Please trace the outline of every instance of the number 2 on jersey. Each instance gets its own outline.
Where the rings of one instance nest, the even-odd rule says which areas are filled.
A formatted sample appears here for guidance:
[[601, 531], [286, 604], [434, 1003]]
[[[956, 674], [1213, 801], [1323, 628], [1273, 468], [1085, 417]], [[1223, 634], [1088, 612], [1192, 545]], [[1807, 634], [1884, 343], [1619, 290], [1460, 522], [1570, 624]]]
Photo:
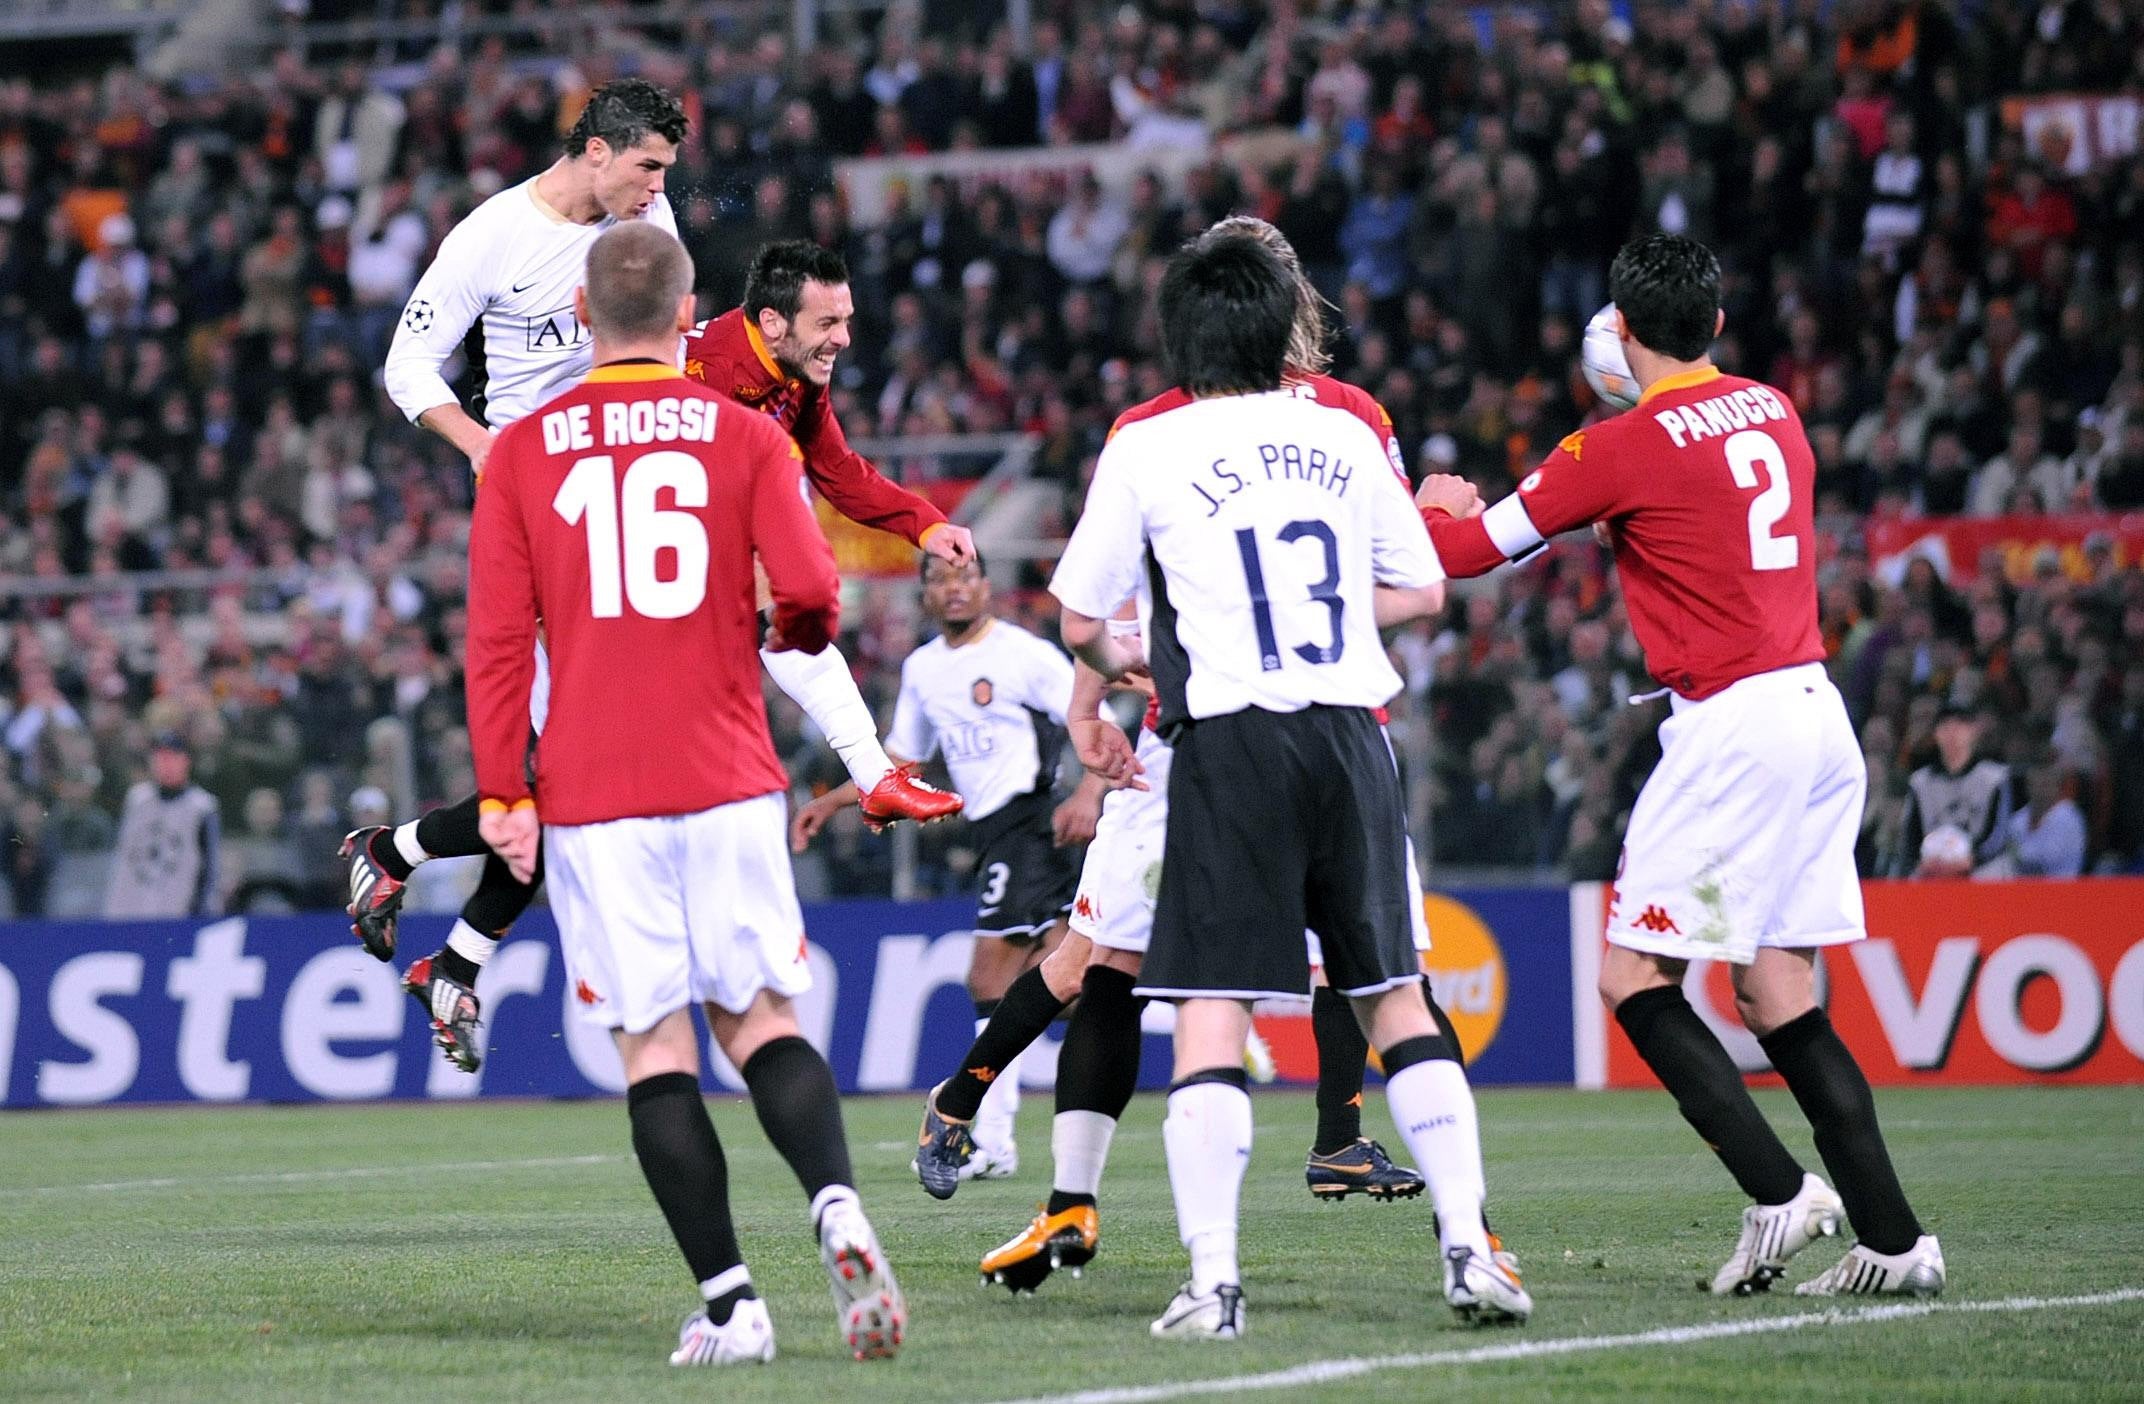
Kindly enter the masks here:
[[1730, 472], [1737, 487], [1749, 488], [1758, 486], [1757, 467], [1762, 466], [1768, 479], [1767, 486], [1749, 503], [1748, 528], [1753, 568], [1760, 571], [1792, 569], [1798, 564], [1799, 546], [1797, 537], [1773, 535], [1773, 529], [1790, 508], [1790, 488], [1783, 451], [1770, 433], [1748, 428], [1730, 435], [1724, 446]]
[[[1340, 574], [1337, 540], [1330, 526], [1322, 521], [1305, 519], [1290, 522], [1277, 533], [1277, 540], [1288, 546], [1308, 536], [1319, 541], [1323, 548], [1324, 577], [1309, 587], [1310, 600], [1325, 605], [1329, 612], [1330, 638], [1324, 645], [1296, 644], [1293, 651], [1309, 664], [1326, 664], [1338, 661], [1344, 650], [1342, 623], [1345, 602], [1339, 593]], [[1283, 665], [1256, 535], [1251, 528], [1241, 528], [1235, 534], [1250, 597], [1262, 671], [1276, 671]]]
[[[710, 499], [705, 466], [690, 453], [661, 449], [642, 455], [630, 464], [614, 492], [614, 458], [606, 454], [577, 460], [554, 497], [553, 507], [569, 525], [583, 525], [588, 547], [591, 615], [599, 619], [621, 617], [628, 601], [637, 615], [655, 619], [676, 619], [691, 614], [705, 600], [710, 547], [704, 523], [686, 508], [704, 508]], [[674, 572], [666, 580], [657, 573], [657, 555], [666, 548], [675, 553]], [[657, 492], [666, 488], [673, 492], [675, 509], [658, 509], [655, 504]]]

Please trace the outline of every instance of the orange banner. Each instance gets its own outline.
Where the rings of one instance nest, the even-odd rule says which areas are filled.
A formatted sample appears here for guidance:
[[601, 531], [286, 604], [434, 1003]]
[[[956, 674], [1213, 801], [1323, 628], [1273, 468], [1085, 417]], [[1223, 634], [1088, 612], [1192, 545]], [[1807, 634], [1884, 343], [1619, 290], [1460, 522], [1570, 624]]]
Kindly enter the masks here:
[[[2032, 1083], [2144, 1084], [2144, 879], [2109, 878], [2062, 881], [1865, 883], [1869, 939], [1825, 952], [1825, 999], [1832, 1021], [1874, 1085], [1978, 1085]], [[1727, 966], [1696, 962], [1685, 983], [1691, 1000], [1746, 1070], [1776, 1085], [1758, 1044], [1735, 1019]], [[1606, 1086], [1658, 1086], [1613, 1018], [1604, 1020]]]

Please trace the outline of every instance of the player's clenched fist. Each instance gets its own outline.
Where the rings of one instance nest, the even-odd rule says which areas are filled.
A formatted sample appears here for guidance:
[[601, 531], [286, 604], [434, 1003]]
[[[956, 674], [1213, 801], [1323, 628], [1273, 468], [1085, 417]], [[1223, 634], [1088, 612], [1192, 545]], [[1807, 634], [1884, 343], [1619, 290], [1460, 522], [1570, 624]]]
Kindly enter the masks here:
[[479, 833], [484, 841], [506, 864], [516, 880], [525, 884], [533, 881], [538, 854], [541, 827], [534, 805], [522, 804], [508, 809], [485, 808], [479, 819]]
[[1148, 786], [1141, 777], [1145, 771], [1122, 727], [1109, 719], [1073, 719], [1067, 727], [1075, 753], [1083, 766], [1102, 780], [1108, 788], [1146, 790]]
[[1448, 474], [1428, 474], [1417, 490], [1415, 500], [1418, 508], [1440, 510], [1455, 518], [1465, 519], [1479, 514], [1485, 509], [1477, 488], [1460, 476]]

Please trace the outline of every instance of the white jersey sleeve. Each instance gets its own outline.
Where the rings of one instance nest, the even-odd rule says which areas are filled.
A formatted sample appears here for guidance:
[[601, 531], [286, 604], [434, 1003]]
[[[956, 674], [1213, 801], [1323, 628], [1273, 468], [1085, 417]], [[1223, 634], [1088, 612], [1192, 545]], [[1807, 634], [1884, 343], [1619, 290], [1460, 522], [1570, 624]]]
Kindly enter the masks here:
[[1376, 485], [1374, 506], [1371, 517], [1372, 573], [1377, 584], [1417, 589], [1444, 581], [1447, 577], [1420, 514], [1400, 480], [1386, 479]]
[[1044, 639], [1023, 632], [1029, 665], [1024, 684], [1026, 695], [1025, 704], [1044, 713], [1060, 727], [1067, 726], [1074, 681], [1074, 672], [1071, 658]]
[[461, 403], [440, 371], [493, 299], [485, 239], [478, 221], [472, 214], [447, 234], [434, 260], [416, 283], [398, 324], [383, 369], [385, 389], [398, 408], [414, 423], [428, 409]]
[[937, 750], [937, 740], [916, 675], [915, 654], [904, 662], [892, 723], [884, 740], [888, 751], [901, 761], [920, 761], [928, 759]]
[[1083, 510], [1051, 580], [1050, 591], [1066, 607], [1091, 618], [1107, 619], [1134, 593], [1139, 582], [1145, 544], [1145, 531], [1140, 504], [1130, 478], [1130, 465], [1117, 447], [1122, 435], [1105, 445], [1090, 484]]

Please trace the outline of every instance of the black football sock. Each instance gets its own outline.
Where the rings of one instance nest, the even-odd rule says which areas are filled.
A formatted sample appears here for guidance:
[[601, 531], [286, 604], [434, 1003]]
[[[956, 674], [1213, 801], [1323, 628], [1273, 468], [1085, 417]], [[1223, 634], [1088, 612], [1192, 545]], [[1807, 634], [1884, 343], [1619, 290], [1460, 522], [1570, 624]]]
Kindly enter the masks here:
[[[991, 1082], [1023, 1051], [1044, 1034], [1055, 1017], [1070, 1001], [1060, 1000], [1049, 989], [1038, 964], [1018, 977], [987, 1017], [988, 1021], [967, 1051], [959, 1068], [940, 1090], [935, 1101], [940, 1114], [956, 1121], [972, 1120]], [[977, 1002], [979, 1016], [983, 1013], [984, 1004]]]
[[1645, 989], [1621, 1001], [1614, 1013], [1642, 1058], [1675, 1098], [1680, 1110], [1753, 1201], [1763, 1206], [1787, 1203], [1801, 1188], [1804, 1173], [1755, 1105], [1732, 1058], [1688, 1002], [1679, 984]]
[[416, 838], [424, 851], [436, 858], [484, 855], [490, 851], [479, 831], [480, 798], [473, 794], [464, 800], [427, 812], [417, 820]]
[[796, 1175], [808, 1198], [816, 1202], [821, 1192], [831, 1186], [853, 1187], [855, 1183], [834, 1076], [823, 1057], [803, 1038], [791, 1034], [768, 1042], [753, 1053], [741, 1070], [757, 1115], [770, 1142]]
[[[627, 1089], [635, 1155], [695, 1280], [727, 1301], [717, 1322], [722, 1323], [739, 1295], [738, 1282], [716, 1282], [742, 1265], [729, 1207], [726, 1162], [695, 1077], [675, 1071], [643, 1079]], [[741, 1285], [742, 1296], [752, 1295], [748, 1278]]]
[[1322, 985], [1313, 991], [1311, 1021], [1319, 1061], [1316, 1094], [1317, 1130], [1312, 1150], [1315, 1155], [1330, 1155], [1348, 1147], [1361, 1136], [1361, 1106], [1369, 1044], [1358, 1023], [1351, 1001], [1337, 990]]
[[532, 903], [543, 878], [542, 857], [539, 850], [537, 869], [531, 882], [523, 883], [514, 877], [504, 860], [492, 853], [487, 856], [478, 885], [461, 910], [461, 918], [475, 931], [503, 939], [507, 931]]
[[[1114, 1127], [1090, 1120], [1076, 1127], [1064, 1119], [1068, 1113], [1085, 1113], [1112, 1123], [1120, 1119], [1135, 1092], [1141, 1052], [1140, 1018], [1147, 1001], [1134, 996], [1135, 976], [1106, 966], [1090, 966], [1083, 974], [1081, 989], [1062, 1042], [1058, 1062], [1053, 1129], [1053, 1188], [1044, 1212], [1054, 1215], [1074, 1207], [1095, 1205], [1096, 1193], [1061, 1187], [1068, 1177], [1073, 1184], [1097, 1183]], [[1078, 1163], [1066, 1163], [1068, 1154]]]
[[1838, 1190], [1859, 1241], [1874, 1251], [1887, 1254], [1904, 1253], [1915, 1244], [1923, 1232], [1900, 1184], [1880, 1129], [1869, 1084], [1850, 1051], [1841, 1041], [1824, 1010], [1815, 1008], [1758, 1040], [1811, 1124], [1817, 1149]]
[[400, 852], [395, 841], [395, 828], [391, 824], [376, 831], [366, 845], [367, 854], [389, 877], [397, 881], [406, 882], [414, 871], [414, 866]]

